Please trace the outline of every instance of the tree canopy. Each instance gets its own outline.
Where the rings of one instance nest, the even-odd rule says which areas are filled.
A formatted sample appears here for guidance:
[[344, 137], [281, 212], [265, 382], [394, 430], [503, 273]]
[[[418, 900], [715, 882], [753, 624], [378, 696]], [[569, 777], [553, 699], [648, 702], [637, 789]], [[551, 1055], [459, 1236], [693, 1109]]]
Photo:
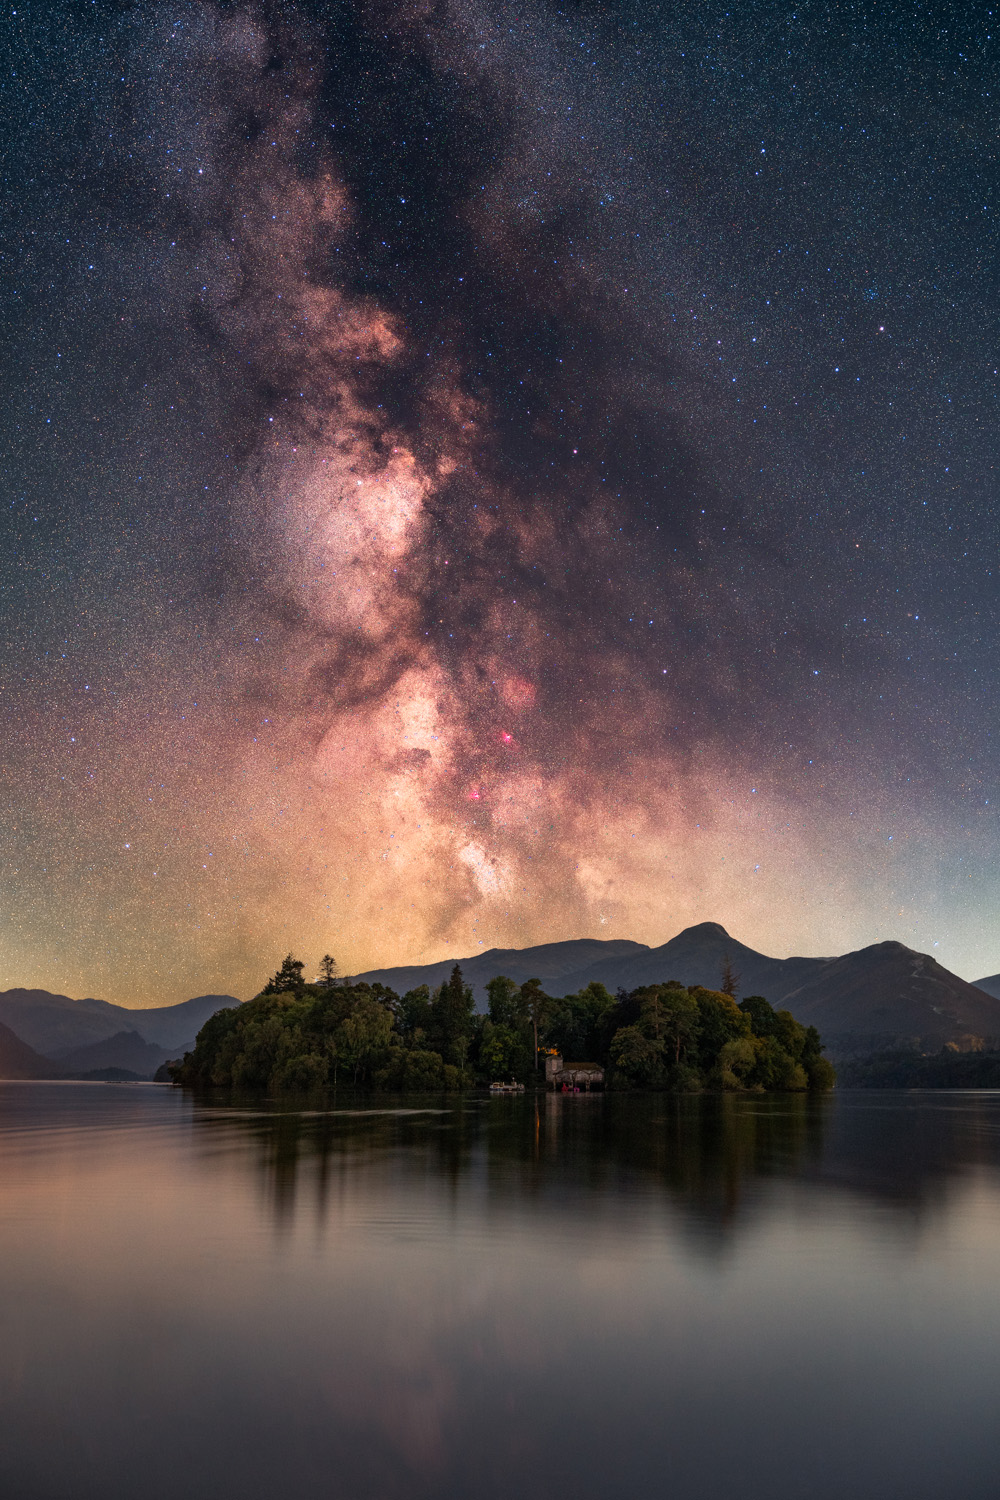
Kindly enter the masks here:
[[756, 995], [738, 1002], [728, 993], [670, 981], [612, 995], [599, 983], [564, 997], [547, 996], [537, 978], [519, 985], [503, 974], [489, 981], [487, 1014], [476, 1014], [473, 993], [456, 963], [449, 978], [432, 992], [426, 984], [399, 996], [384, 985], [335, 980], [333, 960], [325, 956], [317, 983], [304, 982], [304, 963], [288, 955], [254, 1000], [217, 1013], [202, 1028], [193, 1051], [173, 1071], [179, 1083], [260, 1091], [309, 1091], [345, 1085], [391, 1091], [457, 1090], [497, 1079], [539, 1084], [541, 1051], [558, 1051], [564, 1058], [601, 1064], [609, 1087], [620, 1089], [767, 1091], [827, 1090], [835, 1080], [818, 1033]]

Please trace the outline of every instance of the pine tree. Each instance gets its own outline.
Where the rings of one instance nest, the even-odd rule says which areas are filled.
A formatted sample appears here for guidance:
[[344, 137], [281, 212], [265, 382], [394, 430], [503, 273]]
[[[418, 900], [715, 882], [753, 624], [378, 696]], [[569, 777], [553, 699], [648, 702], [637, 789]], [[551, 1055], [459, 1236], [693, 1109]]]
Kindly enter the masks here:
[[728, 952], [724, 955], [721, 981], [719, 986], [720, 992], [728, 995], [735, 1000], [737, 994], [741, 976], [734, 968], [731, 954]]
[[460, 966], [456, 964], [449, 979], [440, 987], [431, 1004], [431, 1018], [432, 1044], [446, 1059], [460, 1067], [464, 1066], [472, 1030], [474, 999], [471, 988], [465, 984]]
[[279, 969], [268, 981], [261, 992], [266, 995], [292, 992], [299, 996], [303, 991], [306, 984], [303, 978], [304, 963], [293, 958], [289, 953]]

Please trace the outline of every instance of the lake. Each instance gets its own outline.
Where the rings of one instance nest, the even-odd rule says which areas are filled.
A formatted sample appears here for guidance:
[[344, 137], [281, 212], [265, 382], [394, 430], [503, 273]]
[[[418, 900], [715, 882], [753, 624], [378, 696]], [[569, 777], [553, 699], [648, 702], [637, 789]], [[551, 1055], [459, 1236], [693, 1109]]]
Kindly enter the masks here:
[[1000, 1093], [841, 1093], [828, 1098], [563, 1097], [353, 1102], [329, 1112], [200, 1103], [156, 1085], [0, 1084], [0, 1489], [13, 1500], [273, 1500], [343, 1500], [667, 1496], [682, 1500], [994, 1497], [1000, 1486]]

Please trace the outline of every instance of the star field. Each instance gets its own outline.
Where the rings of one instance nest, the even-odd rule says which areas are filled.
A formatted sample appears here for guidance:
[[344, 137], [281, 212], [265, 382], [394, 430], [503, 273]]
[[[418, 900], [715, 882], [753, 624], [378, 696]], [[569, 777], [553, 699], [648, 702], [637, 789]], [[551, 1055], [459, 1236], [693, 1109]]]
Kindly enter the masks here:
[[996, 17], [987, 5], [753, 4], [731, 11], [649, 4], [13, 5], [5, 15], [0, 289], [5, 333], [2, 494], [3, 968], [6, 981], [151, 1004], [210, 990], [250, 994], [285, 952], [336, 954], [344, 971], [587, 934], [662, 942], [690, 921], [715, 920], [767, 952], [829, 953], [896, 936], [969, 977], [995, 971], [998, 375]]

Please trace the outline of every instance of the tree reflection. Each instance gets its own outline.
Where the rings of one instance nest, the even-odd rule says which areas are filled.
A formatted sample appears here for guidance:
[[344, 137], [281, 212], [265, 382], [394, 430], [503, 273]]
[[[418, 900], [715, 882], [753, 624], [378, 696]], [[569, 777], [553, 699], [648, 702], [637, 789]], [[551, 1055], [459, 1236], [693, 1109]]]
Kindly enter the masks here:
[[517, 1210], [605, 1218], [657, 1202], [674, 1211], [676, 1226], [706, 1244], [727, 1242], [756, 1216], [779, 1186], [793, 1181], [867, 1197], [916, 1221], [942, 1204], [951, 1185], [977, 1166], [1000, 1166], [1000, 1115], [994, 1095], [886, 1095], [858, 1092], [839, 1096], [532, 1095], [494, 1099], [412, 1098], [346, 1101], [336, 1110], [282, 1103], [269, 1107], [217, 1101], [194, 1109], [195, 1128], [206, 1142], [221, 1135], [248, 1154], [276, 1229], [288, 1231], [304, 1203], [321, 1231], [336, 1204], [363, 1189], [394, 1185], [411, 1193], [429, 1187], [458, 1204], [476, 1200], [490, 1216]]
[[457, 1199], [470, 1192], [484, 1198], [491, 1212], [515, 1201], [581, 1212], [598, 1197], [602, 1215], [614, 1201], [623, 1206], [637, 1193], [657, 1193], [687, 1210], [700, 1225], [726, 1231], [763, 1179], [800, 1175], [821, 1157], [827, 1102], [823, 1097], [789, 1095], [772, 1098], [538, 1095], [488, 1100], [402, 1100], [372, 1108], [363, 1099], [338, 1110], [218, 1103], [194, 1111], [197, 1128], [212, 1138], [235, 1136], [249, 1152], [276, 1228], [291, 1227], [302, 1191], [306, 1191], [318, 1222], [326, 1223], [333, 1185], [391, 1179], [411, 1186], [427, 1176]]

